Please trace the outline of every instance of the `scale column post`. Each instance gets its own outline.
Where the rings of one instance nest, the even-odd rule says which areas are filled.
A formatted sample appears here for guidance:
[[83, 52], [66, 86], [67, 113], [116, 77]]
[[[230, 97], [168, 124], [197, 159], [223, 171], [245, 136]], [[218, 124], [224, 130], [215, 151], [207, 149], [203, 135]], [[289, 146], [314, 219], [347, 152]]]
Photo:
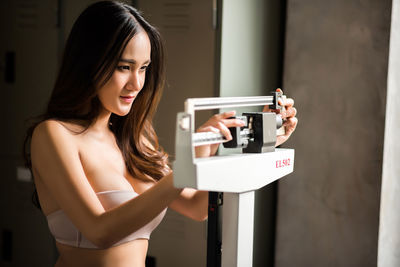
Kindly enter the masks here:
[[222, 267], [251, 267], [253, 259], [253, 243], [254, 221], [255, 190], [242, 193], [224, 193], [224, 202], [222, 210], [222, 255], [221, 259], [222, 263]]

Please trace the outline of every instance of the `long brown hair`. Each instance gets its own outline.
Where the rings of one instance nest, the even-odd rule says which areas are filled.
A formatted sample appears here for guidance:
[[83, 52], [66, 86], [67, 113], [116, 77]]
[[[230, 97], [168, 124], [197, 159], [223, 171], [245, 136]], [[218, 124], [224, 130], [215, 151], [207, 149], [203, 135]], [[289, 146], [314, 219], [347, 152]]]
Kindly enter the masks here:
[[[32, 168], [30, 153], [30, 142], [34, 130], [37, 125], [45, 120], [52, 119], [63, 121], [80, 121], [86, 131], [94, 123], [101, 109], [101, 104], [97, 96], [98, 89], [110, 79], [129, 40], [138, 32], [144, 30], [150, 39], [151, 47], [151, 63], [147, 69], [144, 86], [134, 101], [130, 111], [126, 116], [111, 115], [109, 127], [116, 137], [117, 143], [122, 152], [129, 173], [134, 177], [144, 180], [154, 179], [158, 180], [169, 172], [167, 155], [159, 145], [152, 123], [153, 116], [160, 99], [165, 77], [164, 46], [159, 32], [144, 19], [137, 10], [126, 4], [114, 1], [102, 1], [91, 5], [83, 11], [75, 23], [68, 38], [65, 48], [60, 69], [45, 113], [38, 117], [32, 126], [28, 129], [24, 144], [24, 155], [27, 167]], [[40, 207], [35, 190], [34, 201]]]

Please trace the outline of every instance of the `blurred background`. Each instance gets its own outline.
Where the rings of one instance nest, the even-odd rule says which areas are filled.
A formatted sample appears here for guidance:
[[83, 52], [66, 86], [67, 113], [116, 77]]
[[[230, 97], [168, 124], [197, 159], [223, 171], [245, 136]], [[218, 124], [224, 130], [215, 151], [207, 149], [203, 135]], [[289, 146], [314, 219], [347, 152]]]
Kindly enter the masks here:
[[[390, 221], [399, 223], [383, 225], [384, 216], [399, 213], [400, 194], [399, 173], [400, 148], [395, 139], [400, 133], [399, 118], [400, 90], [396, 84], [396, 67], [400, 61], [393, 59], [393, 73], [390, 77], [389, 50], [400, 46], [400, 41], [389, 46], [394, 29], [400, 29], [397, 20], [391, 22], [392, 0], [342, 0], [332, 1], [310, 0], [201, 0], [136, 0], [127, 2], [143, 11], [143, 16], [160, 30], [165, 40], [167, 51], [167, 85], [155, 119], [155, 125], [161, 143], [173, 160], [174, 156], [176, 113], [183, 110], [184, 99], [191, 97], [244, 96], [264, 95], [281, 86], [288, 97], [294, 98], [299, 120], [297, 131], [284, 146], [296, 149], [294, 173], [256, 192], [256, 205], [253, 266], [377, 266], [379, 250], [380, 266], [400, 266], [400, 217]], [[82, 10], [95, 0], [1, 0], [0, 5], [0, 119], [3, 124], [0, 138], [0, 266], [53, 266], [57, 257], [57, 252], [43, 215], [31, 204], [32, 182], [22, 160], [22, 145], [28, 118], [39, 114], [44, 110], [55, 80], [64, 44], [73, 23]], [[166, 218], [152, 234], [148, 256], [156, 267], [181, 266], [206, 266], [207, 224], [191, 221], [172, 211], [168, 211]], [[196, 120], [200, 123], [210, 116], [211, 112], [200, 112]], [[381, 200], [382, 178], [387, 179], [387, 188], [383, 187]]]

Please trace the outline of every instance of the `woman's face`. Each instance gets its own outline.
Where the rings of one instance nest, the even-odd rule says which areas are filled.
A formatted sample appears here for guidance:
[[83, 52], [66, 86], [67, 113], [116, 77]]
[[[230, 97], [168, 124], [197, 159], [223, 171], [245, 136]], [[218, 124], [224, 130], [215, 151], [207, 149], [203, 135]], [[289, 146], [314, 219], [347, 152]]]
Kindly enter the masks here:
[[146, 32], [141, 30], [129, 41], [120, 58], [118, 65], [110, 79], [99, 89], [98, 96], [103, 107], [107, 111], [115, 114], [121, 116], [127, 115], [131, 108], [132, 104], [140, 90], [143, 88], [145, 80], [146, 70], [150, 62], [151, 46], [150, 41]]

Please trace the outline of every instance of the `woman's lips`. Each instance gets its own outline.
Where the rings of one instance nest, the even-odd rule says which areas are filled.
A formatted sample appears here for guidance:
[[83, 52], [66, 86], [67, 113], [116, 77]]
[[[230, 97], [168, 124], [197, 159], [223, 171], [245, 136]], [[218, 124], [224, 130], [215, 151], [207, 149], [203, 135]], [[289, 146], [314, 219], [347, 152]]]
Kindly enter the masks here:
[[127, 103], [131, 103], [134, 99], [134, 96], [120, 96], [120, 97], [123, 101]]

